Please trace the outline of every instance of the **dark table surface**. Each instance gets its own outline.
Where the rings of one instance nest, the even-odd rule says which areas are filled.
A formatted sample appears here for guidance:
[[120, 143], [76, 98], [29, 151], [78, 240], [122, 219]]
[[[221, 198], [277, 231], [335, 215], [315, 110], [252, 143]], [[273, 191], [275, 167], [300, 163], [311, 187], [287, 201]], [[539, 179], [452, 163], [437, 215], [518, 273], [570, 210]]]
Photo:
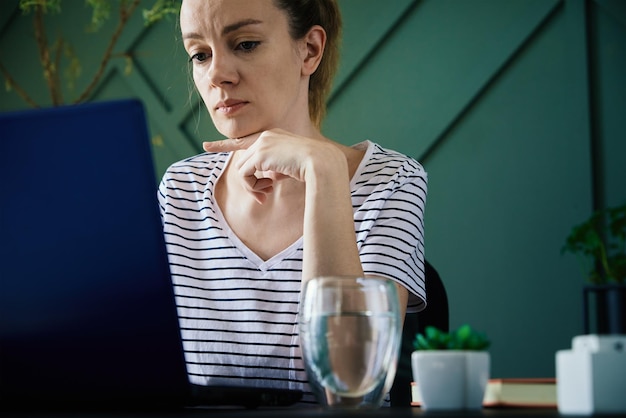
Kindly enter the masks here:
[[[487, 408], [476, 411], [425, 411], [416, 406], [411, 408], [383, 408], [376, 410], [327, 410], [315, 408], [311, 409], [267, 409], [263, 408], [255, 410], [227, 408], [191, 408], [172, 410], [133, 410], [99, 411], [90, 410], [76, 411], [39, 411], [33, 410], [11, 411], [1, 414], [6, 418], [139, 418], [202, 418], [206, 417], [241, 418], [282, 418], [293, 417], [310, 418], [327, 417], [338, 418], [342, 417], [391, 418], [432, 417], [436, 418], [463, 417], [562, 417], [556, 408]], [[626, 414], [616, 415], [611, 413], [611, 416], [617, 416], [626, 417]]]

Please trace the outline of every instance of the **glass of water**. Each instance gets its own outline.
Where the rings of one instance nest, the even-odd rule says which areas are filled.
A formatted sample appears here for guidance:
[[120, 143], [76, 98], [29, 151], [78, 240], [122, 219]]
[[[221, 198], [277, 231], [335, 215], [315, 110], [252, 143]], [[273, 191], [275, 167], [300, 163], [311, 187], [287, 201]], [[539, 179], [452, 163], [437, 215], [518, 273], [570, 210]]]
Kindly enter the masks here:
[[300, 340], [304, 362], [309, 382], [318, 401], [323, 405], [331, 407], [362, 408], [380, 407], [394, 380], [400, 346], [402, 322], [400, 317], [397, 292], [394, 282], [385, 278], [339, 277], [320, 277], [309, 280], [304, 287], [301, 299], [299, 324]]

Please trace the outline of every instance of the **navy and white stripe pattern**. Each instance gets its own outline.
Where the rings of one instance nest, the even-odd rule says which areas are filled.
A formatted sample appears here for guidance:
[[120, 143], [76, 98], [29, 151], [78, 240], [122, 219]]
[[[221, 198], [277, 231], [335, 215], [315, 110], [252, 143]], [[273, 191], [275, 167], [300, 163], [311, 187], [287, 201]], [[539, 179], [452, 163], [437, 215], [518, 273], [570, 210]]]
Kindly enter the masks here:
[[[298, 341], [297, 318], [302, 266], [302, 237], [273, 258], [264, 261], [246, 247], [229, 228], [213, 197], [214, 186], [231, 156], [227, 153], [211, 154], [206, 153], [173, 164], [165, 174], [159, 188], [159, 198], [190, 381], [197, 384], [226, 384], [300, 389], [306, 391], [302, 403], [315, 403], [308, 386]], [[419, 311], [425, 306], [423, 220], [427, 181], [426, 173], [418, 162], [401, 154], [384, 149], [369, 140], [354, 146], [367, 151], [351, 183], [356, 233], [362, 264], [366, 274], [388, 277], [402, 284], [410, 291], [408, 311]]]

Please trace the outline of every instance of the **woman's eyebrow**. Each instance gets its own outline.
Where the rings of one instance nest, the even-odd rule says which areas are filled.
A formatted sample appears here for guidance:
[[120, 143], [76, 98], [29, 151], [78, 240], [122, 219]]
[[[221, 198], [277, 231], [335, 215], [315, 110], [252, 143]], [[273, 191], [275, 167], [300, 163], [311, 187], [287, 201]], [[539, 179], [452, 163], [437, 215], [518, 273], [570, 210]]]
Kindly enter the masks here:
[[[245, 19], [235, 23], [225, 26], [222, 31], [222, 35], [226, 35], [248, 25], [254, 25], [263, 23], [262, 21], [254, 19]], [[183, 39], [202, 39], [203, 37], [202, 35], [196, 32], [192, 32], [183, 34]]]
[[246, 26], [251, 25], [260, 24], [263, 22], [262, 21], [254, 19], [246, 19], [239, 21], [230, 25], [225, 26], [223, 30], [222, 31], [222, 35], [225, 35]]

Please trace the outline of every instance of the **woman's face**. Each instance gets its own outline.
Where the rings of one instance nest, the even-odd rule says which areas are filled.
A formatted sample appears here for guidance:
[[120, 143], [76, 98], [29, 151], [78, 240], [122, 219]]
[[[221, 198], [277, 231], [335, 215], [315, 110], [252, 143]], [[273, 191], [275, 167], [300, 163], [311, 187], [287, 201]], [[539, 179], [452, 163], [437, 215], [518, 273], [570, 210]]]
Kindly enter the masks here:
[[218, 130], [227, 137], [236, 138], [275, 128], [298, 132], [303, 123], [309, 124], [308, 103], [308, 76], [303, 75], [303, 62], [307, 53], [307, 43], [302, 41], [295, 41], [291, 38], [286, 14], [274, 6], [272, 0], [184, 0], [181, 7], [180, 22], [184, 46], [192, 62], [194, 82]]

